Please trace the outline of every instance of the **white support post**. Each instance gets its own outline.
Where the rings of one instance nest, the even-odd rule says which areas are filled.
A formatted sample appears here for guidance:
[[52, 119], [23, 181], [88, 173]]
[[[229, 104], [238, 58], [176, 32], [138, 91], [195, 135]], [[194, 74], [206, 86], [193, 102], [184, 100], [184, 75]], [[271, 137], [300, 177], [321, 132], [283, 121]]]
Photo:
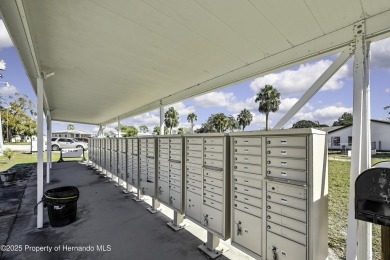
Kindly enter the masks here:
[[355, 182], [359, 174], [371, 166], [371, 146], [370, 123], [370, 101], [369, 78], [369, 44], [366, 43], [364, 35], [364, 23], [355, 24], [355, 35], [357, 35], [355, 39], [356, 47], [354, 65], [354, 79], [353, 102], [353, 116], [352, 139], [352, 151], [350, 181], [349, 208], [348, 217], [347, 246], [347, 260], [372, 260], [372, 225], [363, 221], [359, 221], [355, 219], [355, 211], [354, 207], [355, 197]]
[[43, 197], [43, 145], [44, 141], [43, 136], [43, 119], [44, 115], [43, 110], [43, 97], [44, 93], [43, 84], [43, 79], [38, 77], [37, 82], [37, 127], [38, 131], [37, 144], [37, 204], [38, 202], [37, 211], [37, 228], [43, 228], [43, 203], [39, 203]]
[[160, 135], [164, 135], [164, 107], [162, 103], [162, 101], [160, 101]]
[[273, 129], [279, 129], [283, 128], [286, 123], [314, 96], [331, 77], [338, 71], [353, 54], [353, 47], [349, 45], [348, 49], [344, 50], [337, 59], [337, 60], [332, 63], [327, 69], [312, 85], [298, 101], [294, 105], [280, 120], [274, 127]]
[[117, 122], [118, 132], [117, 130], [118, 134], [117, 133], [118, 137], [121, 137], [121, 129], [120, 129], [121, 127], [119, 115], [117, 118]]
[[50, 182], [50, 178], [51, 160], [51, 137], [52, 133], [51, 128], [51, 120], [50, 111], [47, 111], [46, 115], [47, 133], [47, 154], [46, 173], [46, 183], [49, 184]]

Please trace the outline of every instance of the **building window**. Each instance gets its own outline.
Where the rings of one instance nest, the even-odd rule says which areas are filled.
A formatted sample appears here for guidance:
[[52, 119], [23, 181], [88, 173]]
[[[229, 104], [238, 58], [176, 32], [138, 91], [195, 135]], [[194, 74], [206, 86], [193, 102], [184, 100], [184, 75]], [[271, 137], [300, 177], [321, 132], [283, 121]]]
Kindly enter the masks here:
[[68, 137], [66, 133], [64, 136], [64, 137]]
[[332, 146], [340, 146], [340, 137], [331, 137], [331, 140]]
[[352, 146], [352, 136], [348, 136], [348, 146]]

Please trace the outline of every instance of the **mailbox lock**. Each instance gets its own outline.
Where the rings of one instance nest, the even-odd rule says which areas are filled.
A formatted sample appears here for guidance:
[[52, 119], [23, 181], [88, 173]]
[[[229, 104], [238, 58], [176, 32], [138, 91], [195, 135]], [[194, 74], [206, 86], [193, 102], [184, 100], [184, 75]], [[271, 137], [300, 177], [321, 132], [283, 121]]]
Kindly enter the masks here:
[[271, 229], [271, 226], [269, 225], [267, 225], [267, 229]]
[[267, 161], [267, 164], [271, 164], [271, 161]]
[[233, 188], [236, 190], [237, 190], [237, 187]]
[[235, 181], [237, 181], [237, 178], [235, 178]]
[[270, 173], [271, 175], [271, 171], [267, 171], [268, 176]]
[[271, 141], [269, 140], [268, 139], [267, 144], [271, 144]]
[[238, 221], [237, 224], [237, 236], [241, 234], [242, 230], [241, 225], [241, 221]]
[[267, 206], [267, 209], [271, 209], [271, 206]]
[[[237, 152], [237, 149], [235, 149], [235, 152]], [[237, 141], [236, 142], [237, 144]]]
[[237, 169], [237, 166], [235, 166], [235, 169]]
[[273, 260], [277, 260], [277, 250], [276, 246], [272, 246], [272, 248]]
[[271, 216], [269, 215], [267, 215], [267, 219], [271, 219]]
[[271, 199], [271, 196], [269, 195], [268, 194], [267, 199]]
[[269, 150], [268, 149], [267, 154], [271, 154], [271, 151]]
[[234, 198], [237, 198], [237, 195], [235, 195]]

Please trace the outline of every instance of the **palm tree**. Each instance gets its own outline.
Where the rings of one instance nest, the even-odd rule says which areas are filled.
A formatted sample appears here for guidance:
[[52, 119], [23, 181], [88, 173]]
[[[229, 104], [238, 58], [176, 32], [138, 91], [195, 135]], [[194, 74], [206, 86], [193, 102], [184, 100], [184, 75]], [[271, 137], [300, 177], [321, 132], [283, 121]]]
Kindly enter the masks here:
[[256, 96], [255, 103], [259, 102], [259, 106], [258, 110], [260, 113], [264, 113], [266, 116], [266, 130], [268, 130], [268, 117], [270, 112], [275, 112], [279, 109], [280, 101], [280, 93], [276, 90], [278, 89], [274, 89], [272, 85], [265, 85]]
[[191, 123], [192, 134], [193, 132], [194, 134], [194, 128], [193, 130], [194, 124], [194, 120], [196, 123], [197, 119], [197, 115], [196, 114], [192, 112], [193, 113], [190, 113], [187, 117], [187, 121]]
[[240, 112], [241, 113], [237, 116], [237, 120], [240, 126], [242, 126], [242, 130], [244, 131], [246, 126], [249, 126], [253, 119], [253, 117], [250, 111], [246, 109], [245, 109]]
[[229, 130], [234, 132], [234, 130], [236, 130], [240, 129], [240, 127], [239, 123], [234, 116], [230, 115], [229, 117], [228, 115], [228, 122], [227, 129], [229, 129]]
[[[153, 129], [153, 134], [156, 135], [160, 135], [160, 126], [155, 126]], [[168, 133], [168, 128], [166, 127], [164, 127], [164, 135], [167, 135]]]
[[165, 126], [169, 128], [170, 130], [170, 134], [172, 134], [172, 129], [173, 127], [177, 127], [179, 123], [179, 113], [172, 107], [171, 106], [165, 114], [165, 118], [164, 123], [165, 121]]
[[68, 124], [67, 126], [67, 130], [74, 130], [75, 128], [73, 124]]
[[221, 132], [221, 133], [225, 131], [225, 130], [228, 126], [229, 120], [224, 113], [217, 113], [219, 114], [215, 114], [213, 118], [213, 124], [217, 131]]

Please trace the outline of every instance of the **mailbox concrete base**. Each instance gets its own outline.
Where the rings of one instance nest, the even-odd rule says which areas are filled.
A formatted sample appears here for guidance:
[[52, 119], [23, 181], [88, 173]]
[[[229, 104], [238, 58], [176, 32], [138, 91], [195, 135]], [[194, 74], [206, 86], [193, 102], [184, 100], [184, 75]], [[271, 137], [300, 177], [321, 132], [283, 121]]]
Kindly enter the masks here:
[[219, 250], [215, 249], [218, 247], [220, 241], [219, 237], [208, 231], [207, 234], [207, 242], [199, 246], [198, 245], [198, 249], [208, 256], [211, 259], [215, 259], [223, 254], [223, 252], [225, 252], [228, 250]]
[[152, 198], [152, 207], [146, 209], [151, 213], [154, 214], [161, 212], [160, 204], [158, 200], [154, 198]]
[[167, 223], [168, 226], [175, 231], [178, 231], [183, 229], [189, 225], [185, 225], [187, 224], [182, 223], [184, 219], [184, 215], [180, 214], [179, 213], [175, 211], [174, 214], [174, 219], [170, 222]]

